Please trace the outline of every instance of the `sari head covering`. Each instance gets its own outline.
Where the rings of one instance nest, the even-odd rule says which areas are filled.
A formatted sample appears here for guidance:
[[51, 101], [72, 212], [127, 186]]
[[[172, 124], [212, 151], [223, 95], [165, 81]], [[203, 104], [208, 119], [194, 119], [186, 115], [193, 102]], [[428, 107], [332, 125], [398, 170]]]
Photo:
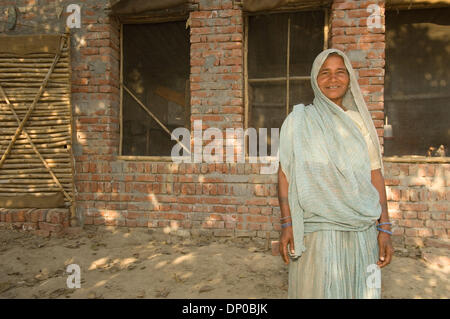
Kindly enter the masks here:
[[296, 105], [283, 123], [280, 133], [280, 147], [279, 156], [282, 169], [289, 183], [289, 203], [292, 219], [294, 238], [295, 257], [300, 256], [305, 249], [303, 238], [305, 233], [323, 230], [362, 231], [374, 225], [381, 213], [378, 192], [371, 182], [371, 170], [367, 144], [360, 130], [343, 109], [326, 97], [321, 91], [317, 83], [318, 72], [329, 54], [336, 53], [342, 57], [350, 78], [349, 87], [343, 99], [343, 105], [348, 109], [359, 112], [370, 135], [372, 142], [377, 150], [381, 168], [383, 175], [383, 165], [378, 137], [349, 59], [341, 50], [329, 49], [318, 54], [313, 64], [311, 74], [311, 82], [315, 97], [313, 103], [307, 106], [302, 104]]

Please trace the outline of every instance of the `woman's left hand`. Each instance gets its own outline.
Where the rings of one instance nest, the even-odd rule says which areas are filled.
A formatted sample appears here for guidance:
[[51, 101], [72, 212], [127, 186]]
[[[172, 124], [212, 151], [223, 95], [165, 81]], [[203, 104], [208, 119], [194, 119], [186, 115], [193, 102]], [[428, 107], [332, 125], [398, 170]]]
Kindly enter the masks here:
[[393, 256], [394, 250], [392, 246], [391, 239], [389, 234], [383, 232], [379, 232], [378, 237], [379, 255], [379, 259], [377, 263], [377, 265], [381, 268], [382, 268], [390, 263]]

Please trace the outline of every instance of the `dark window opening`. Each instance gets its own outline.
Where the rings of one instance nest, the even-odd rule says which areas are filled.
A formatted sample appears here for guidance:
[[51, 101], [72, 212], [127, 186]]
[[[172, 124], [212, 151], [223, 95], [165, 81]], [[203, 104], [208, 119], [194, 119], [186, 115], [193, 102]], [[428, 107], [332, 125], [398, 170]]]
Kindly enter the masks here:
[[388, 124], [392, 125], [393, 133], [393, 138], [384, 140], [384, 156], [420, 155], [425, 157], [430, 147], [437, 149], [442, 145], [447, 149], [450, 144], [450, 117], [448, 101], [450, 94], [450, 69], [449, 65], [450, 57], [450, 19], [450, 8], [441, 8], [437, 9], [423, 9], [399, 11], [390, 11], [386, 13], [386, 53], [385, 102], [385, 114]]
[[280, 128], [285, 118], [296, 104], [311, 104], [314, 97], [310, 82], [310, 71], [315, 57], [324, 49], [324, 11], [304, 12], [249, 16], [248, 27], [248, 126], [256, 129], [267, 128], [268, 134], [268, 151], [270, 155], [270, 128]]
[[[190, 113], [189, 80], [190, 66], [189, 59], [190, 51], [189, 30], [185, 28], [186, 21], [148, 24], [123, 24], [123, 83], [171, 133], [177, 127], [190, 128]], [[122, 122], [123, 128], [122, 155], [161, 156], [170, 156], [172, 148], [176, 143], [164, 129], [127, 91], [123, 89], [123, 98], [122, 107], [123, 117]]]

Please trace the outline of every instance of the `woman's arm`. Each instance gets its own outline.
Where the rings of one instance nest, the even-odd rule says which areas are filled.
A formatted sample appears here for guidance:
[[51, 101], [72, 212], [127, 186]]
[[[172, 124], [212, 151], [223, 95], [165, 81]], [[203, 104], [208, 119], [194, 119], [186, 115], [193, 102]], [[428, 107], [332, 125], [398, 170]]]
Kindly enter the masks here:
[[290, 212], [290, 211], [288, 199], [288, 193], [289, 185], [286, 177], [284, 173], [281, 168], [281, 164], [279, 165], [278, 176], [278, 198], [281, 211], [281, 218], [291, 217]]
[[[387, 204], [387, 199], [384, 179], [381, 173], [381, 169], [371, 170], [371, 179], [372, 183], [377, 190], [379, 194], [380, 199], [380, 203], [382, 210], [380, 217], [378, 221], [380, 223], [389, 222], [389, 218]], [[383, 225], [382, 228], [390, 231], [390, 225]]]
[[[389, 219], [387, 203], [387, 199], [384, 179], [381, 173], [381, 169], [371, 170], [371, 181], [374, 186], [377, 190], [379, 194], [380, 199], [380, 203], [382, 210], [378, 223], [384, 223], [389, 222]], [[389, 264], [392, 258], [394, 252], [391, 241], [390, 235], [384, 232], [379, 231], [378, 237], [378, 241], [380, 254], [380, 259], [377, 263], [381, 268]], [[383, 225], [378, 227], [388, 231], [392, 231], [390, 225]]]
[[[281, 163], [278, 171], [278, 196], [279, 204], [281, 212], [281, 223], [292, 223], [288, 199], [288, 193], [289, 185], [286, 177], [284, 173], [281, 168]], [[287, 264], [289, 263], [289, 259], [287, 251], [287, 245], [289, 244], [291, 252], [292, 253], [294, 252], [293, 233], [292, 226], [282, 227], [279, 245], [280, 254], [285, 263]]]

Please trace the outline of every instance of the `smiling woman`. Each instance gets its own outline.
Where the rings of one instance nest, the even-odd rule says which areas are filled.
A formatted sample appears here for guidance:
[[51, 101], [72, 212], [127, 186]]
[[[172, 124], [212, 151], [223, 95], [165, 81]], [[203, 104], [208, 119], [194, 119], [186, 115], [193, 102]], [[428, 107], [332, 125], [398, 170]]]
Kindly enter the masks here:
[[[307, 106], [297, 105], [283, 123], [280, 134], [279, 202], [281, 210], [282, 230], [280, 241], [280, 253], [285, 262], [289, 264], [289, 298], [380, 298], [380, 268], [390, 263], [393, 251], [389, 236], [389, 227], [380, 148], [375, 129], [350, 62], [343, 52], [335, 49], [328, 49], [319, 54], [314, 61], [311, 74], [311, 82], [315, 97], [313, 103]], [[288, 254], [288, 244], [290, 252], [291, 263]]]

